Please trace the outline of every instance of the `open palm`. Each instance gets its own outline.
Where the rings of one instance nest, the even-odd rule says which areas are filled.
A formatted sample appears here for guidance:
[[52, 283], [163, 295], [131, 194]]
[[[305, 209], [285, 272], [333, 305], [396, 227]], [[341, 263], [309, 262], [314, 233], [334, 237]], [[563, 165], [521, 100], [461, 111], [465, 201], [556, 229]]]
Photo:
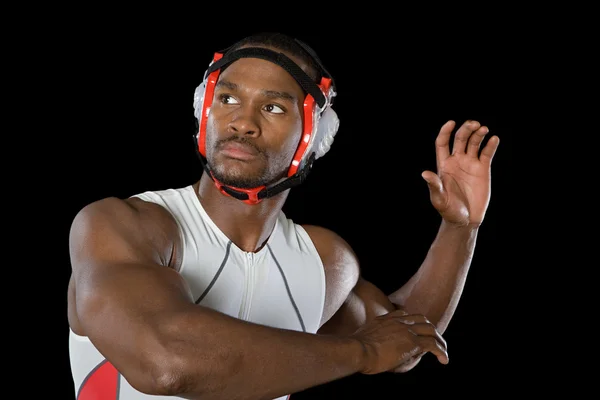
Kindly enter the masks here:
[[450, 141], [455, 122], [450, 120], [442, 126], [435, 142], [437, 174], [431, 171], [424, 171], [422, 175], [429, 186], [431, 203], [447, 222], [459, 225], [479, 225], [483, 221], [489, 202], [491, 190], [491, 163], [499, 144], [499, 137], [492, 136], [481, 150], [481, 144], [489, 130], [477, 121], [468, 120], [456, 131], [451, 151]]

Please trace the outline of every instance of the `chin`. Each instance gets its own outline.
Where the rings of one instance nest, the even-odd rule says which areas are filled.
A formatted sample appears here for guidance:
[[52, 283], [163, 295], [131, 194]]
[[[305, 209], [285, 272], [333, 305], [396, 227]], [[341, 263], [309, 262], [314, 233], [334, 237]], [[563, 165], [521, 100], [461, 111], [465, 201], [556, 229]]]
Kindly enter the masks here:
[[247, 168], [241, 168], [229, 167], [222, 164], [217, 168], [212, 171], [217, 180], [226, 185], [243, 189], [249, 189], [265, 185], [266, 181], [263, 175], [254, 173]]
[[215, 177], [223, 184], [232, 187], [242, 189], [253, 189], [262, 186], [266, 186], [266, 183], [262, 180], [253, 180], [243, 179], [231, 177], [220, 177], [223, 179], [219, 179], [219, 177]]

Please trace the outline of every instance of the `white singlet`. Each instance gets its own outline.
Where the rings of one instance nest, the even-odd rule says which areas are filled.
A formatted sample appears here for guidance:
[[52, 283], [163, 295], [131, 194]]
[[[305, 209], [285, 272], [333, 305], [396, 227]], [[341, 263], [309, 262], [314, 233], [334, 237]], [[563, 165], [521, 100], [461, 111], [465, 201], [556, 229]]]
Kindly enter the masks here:
[[[322, 262], [310, 238], [304, 229], [289, 219], [281, 212], [266, 245], [259, 251], [254, 253], [243, 251], [230, 241], [209, 217], [203, 208], [192, 186], [182, 188], [143, 193], [132, 196], [164, 206], [173, 216], [178, 223], [183, 243], [183, 261], [180, 273], [190, 287], [197, 304], [217, 310], [230, 316], [260, 324], [279, 328], [316, 333], [319, 328], [324, 305], [325, 291], [325, 277]], [[101, 355], [88, 338], [77, 335], [70, 330], [69, 344], [70, 362], [77, 400], [175, 400], [179, 397], [150, 396], [135, 390], [119, 372]], [[288, 395], [276, 400], [289, 399]]]

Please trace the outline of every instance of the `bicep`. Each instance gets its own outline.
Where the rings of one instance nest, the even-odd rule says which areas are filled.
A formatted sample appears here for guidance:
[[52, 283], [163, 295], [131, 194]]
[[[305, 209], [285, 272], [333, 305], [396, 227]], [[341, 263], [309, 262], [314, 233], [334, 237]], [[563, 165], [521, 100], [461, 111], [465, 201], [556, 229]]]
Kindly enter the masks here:
[[[378, 288], [372, 283], [366, 280], [361, 277], [344, 303], [327, 323], [325, 323], [317, 333], [323, 334], [346, 335], [351, 335], [361, 326], [367, 323], [371, 320], [379, 316], [402, 308], [394, 303]], [[395, 370], [395, 372], [402, 373], [409, 371], [419, 363], [422, 355], [418, 355], [410, 359]]]
[[305, 225], [304, 227], [311, 237], [323, 262], [326, 278], [326, 300], [319, 333], [332, 334], [347, 334], [352, 333], [362, 325], [371, 319], [396, 309], [387, 296], [378, 288], [370, 282], [361, 277], [359, 261], [357, 256], [347, 241], [335, 233], [327, 229], [311, 225]]
[[344, 302], [330, 319], [320, 327], [319, 333], [328, 334], [338, 334], [342, 335], [351, 334], [363, 325], [372, 319], [397, 309], [396, 307], [384, 293], [372, 283], [361, 277], [349, 294]]
[[124, 344], [132, 344], [145, 337], [138, 334], [145, 331], [149, 332], [160, 316], [191, 303], [189, 290], [177, 272], [167, 266], [168, 250], [167, 240], [159, 237], [163, 235], [168, 236], [160, 226], [168, 230], [168, 225], [160, 222], [161, 215], [150, 214], [155, 218], [157, 228], [150, 230], [147, 221], [148, 214], [140, 215], [140, 211], [120, 199], [107, 199], [84, 208], [74, 219], [70, 236], [70, 248], [75, 290], [75, 308], [77, 317], [84, 332], [101, 350], [108, 353], [119, 352]]

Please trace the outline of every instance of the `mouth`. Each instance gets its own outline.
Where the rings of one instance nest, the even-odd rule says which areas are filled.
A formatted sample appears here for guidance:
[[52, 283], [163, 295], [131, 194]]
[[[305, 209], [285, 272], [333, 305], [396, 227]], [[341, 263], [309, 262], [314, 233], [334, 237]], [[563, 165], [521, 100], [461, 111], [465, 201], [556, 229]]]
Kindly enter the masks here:
[[231, 142], [221, 145], [220, 153], [229, 158], [239, 160], [248, 161], [254, 159], [258, 156], [258, 152], [252, 147], [248, 145], [236, 142]]

